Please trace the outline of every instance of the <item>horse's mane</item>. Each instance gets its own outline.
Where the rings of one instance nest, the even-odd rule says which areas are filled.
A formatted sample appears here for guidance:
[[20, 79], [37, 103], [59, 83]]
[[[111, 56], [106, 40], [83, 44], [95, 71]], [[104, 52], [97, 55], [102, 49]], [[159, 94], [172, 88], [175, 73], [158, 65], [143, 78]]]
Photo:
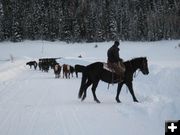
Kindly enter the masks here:
[[134, 61], [142, 59], [142, 60], [147, 58], [145, 57], [135, 57], [137, 58], [133, 58], [129, 60], [125, 61], [124, 62], [124, 63]]

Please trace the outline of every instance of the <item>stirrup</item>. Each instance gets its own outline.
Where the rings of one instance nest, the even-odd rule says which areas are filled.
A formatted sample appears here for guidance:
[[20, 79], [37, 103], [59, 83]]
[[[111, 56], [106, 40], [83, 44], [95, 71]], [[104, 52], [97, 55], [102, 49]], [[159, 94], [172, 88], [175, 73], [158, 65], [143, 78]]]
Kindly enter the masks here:
[[120, 77], [119, 79], [118, 77], [118, 82], [120, 83], [124, 81], [124, 78]]

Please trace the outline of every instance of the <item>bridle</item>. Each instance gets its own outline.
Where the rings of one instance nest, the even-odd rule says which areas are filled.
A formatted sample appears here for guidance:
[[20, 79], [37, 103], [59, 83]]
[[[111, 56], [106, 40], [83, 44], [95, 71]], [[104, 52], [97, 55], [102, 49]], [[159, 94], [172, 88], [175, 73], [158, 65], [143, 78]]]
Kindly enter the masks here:
[[[139, 72], [143, 70], [139, 69], [138, 68], [137, 72], [135, 71], [133, 76], [134, 78], [138, 76]], [[146, 60], [144, 58], [142, 62], [143, 69], [144, 71], [146, 64]], [[131, 61], [127, 61], [130, 63], [130, 68], [131, 66], [132, 71], [134, 71], [133, 65], [132, 65]]]
[[[146, 70], [147, 65], [146, 65], [146, 59], [143, 59], [143, 61], [142, 61], [142, 70], [141, 70], [143, 72], [144, 70]], [[143, 71], [142, 70], [143, 70]]]

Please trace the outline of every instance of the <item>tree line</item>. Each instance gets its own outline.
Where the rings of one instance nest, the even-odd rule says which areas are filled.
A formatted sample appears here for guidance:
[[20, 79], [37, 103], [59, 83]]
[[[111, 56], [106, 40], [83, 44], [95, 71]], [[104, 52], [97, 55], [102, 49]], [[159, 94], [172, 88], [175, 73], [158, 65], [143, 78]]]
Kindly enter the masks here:
[[25, 40], [47, 40], [51, 41], [58, 40], [69, 42], [95, 42], [115, 40], [119, 39], [123, 40], [140, 41], [152, 41], [166, 39], [180, 39], [180, 0], [0, 0], [0, 41], [12, 41], [17, 42]]

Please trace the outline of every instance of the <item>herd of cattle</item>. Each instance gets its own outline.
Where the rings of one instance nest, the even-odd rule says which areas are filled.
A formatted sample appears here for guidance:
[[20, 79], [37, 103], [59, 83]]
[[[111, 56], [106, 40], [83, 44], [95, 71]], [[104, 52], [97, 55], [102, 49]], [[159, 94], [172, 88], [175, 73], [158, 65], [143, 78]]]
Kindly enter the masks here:
[[73, 67], [73, 66], [66, 64], [61, 65], [55, 60], [58, 58], [42, 58], [41, 60], [40, 58], [38, 63], [35, 61], [30, 61], [25, 64], [30, 66], [31, 69], [32, 67], [33, 66], [36, 71], [37, 67], [39, 67], [39, 71], [40, 70], [44, 72], [48, 72], [50, 68], [51, 69], [53, 69], [54, 70], [55, 78], [60, 78], [61, 70], [62, 68], [63, 75], [63, 79], [64, 77], [66, 78], [70, 78], [70, 76], [74, 77], [73, 76], [74, 71], [76, 73], [76, 77], [78, 77], [78, 72], [83, 72], [83, 71], [85, 67], [86, 66], [80, 65], [78, 65], [78, 64]]

